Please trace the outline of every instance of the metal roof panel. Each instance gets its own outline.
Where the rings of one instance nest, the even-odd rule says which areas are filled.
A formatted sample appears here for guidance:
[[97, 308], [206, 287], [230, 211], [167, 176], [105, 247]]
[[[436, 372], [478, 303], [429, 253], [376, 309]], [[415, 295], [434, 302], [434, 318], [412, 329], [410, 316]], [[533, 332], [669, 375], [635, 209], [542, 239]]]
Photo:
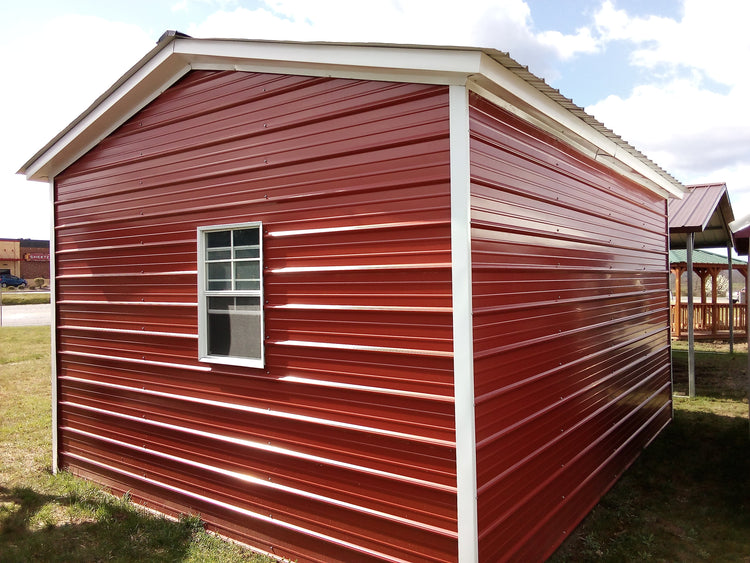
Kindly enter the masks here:
[[689, 192], [682, 200], [669, 200], [669, 225], [670, 239], [672, 248], [686, 248], [687, 233], [695, 233], [695, 247], [709, 248], [726, 246], [733, 243], [732, 232], [728, 224], [733, 221], [734, 217], [725, 183], [709, 183], [687, 186]]

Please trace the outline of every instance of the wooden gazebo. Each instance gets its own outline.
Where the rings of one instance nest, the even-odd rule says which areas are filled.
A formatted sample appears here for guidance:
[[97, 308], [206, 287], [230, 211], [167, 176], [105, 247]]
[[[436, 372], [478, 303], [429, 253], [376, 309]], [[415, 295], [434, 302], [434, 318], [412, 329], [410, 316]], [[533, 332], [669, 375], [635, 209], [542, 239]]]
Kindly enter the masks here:
[[[714, 248], [725, 247], [727, 251], [727, 268], [729, 272], [730, 286], [732, 285], [732, 249], [734, 245], [733, 232], [729, 225], [735, 219], [725, 183], [713, 183], [688, 186], [688, 193], [681, 200], [670, 200], [668, 209], [670, 248], [674, 250], [685, 250], [685, 267], [688, 272], [693, 272], [693, 256], [695, 248]], [[676, 292], [677, 304], [673, 318], [673, 325], [681, 328], [686, 325], [688, 345], [688, 392], [690, 397], [695, 397], [695, 364], [694, 349], [695, 327], [695, 312], [693, 300], [693, 275], [687, 275], [687, 294], [686, 319], [683, 326], [680, 293]], [[734, 329], [733, 322], [729, 322], [728, 333], [731, 350], [733, 349], [734, 337]], [[734, 317], [733, 304], [730, 298], [728, 318], [733, 321]]]
[[[719, 302], [718, 285], [718, 277], [721, 272], [728, 271], [730, 266], [733, 274], [739, 273], [746, 279], [748, 268], [747, 263], [736, 259], [729, 261], [722, 256], [701, 250], [693, 250], [692, 271], [700, 278], [701, 292], [700, 302], [693, 304], [693, 326], [696, 338], [728, 338], [731, 327], [735, 336], [747, 336], [747, 304], [730, 298], [725, 302]], [[682, 286], [681, 277], [687, 270], [687, 250], [670, 250], [670, 271], [675, 277], [675, 286], [671, 309], [672, 331], [673, 337], [680, 338], [687, 334], [688, 313], [687, 304], [682, 302], [681, 295]], [[709, 302], [707, 287], [710, 278], [711, 295]]]

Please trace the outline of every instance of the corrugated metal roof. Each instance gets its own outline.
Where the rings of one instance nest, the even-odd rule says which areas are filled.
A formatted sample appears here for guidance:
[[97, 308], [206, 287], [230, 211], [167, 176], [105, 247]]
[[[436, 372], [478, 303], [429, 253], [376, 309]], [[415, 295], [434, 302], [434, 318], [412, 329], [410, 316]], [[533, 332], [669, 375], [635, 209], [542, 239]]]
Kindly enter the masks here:
[[[705, 265], [727, 265], [728, 261], [726, 256], [723, 256], [697, 249], [693, 251], [693, 262], [694, 266]], [[676, 250], [670, 250], [669, 256], [671, 264], [687, 263], [687, 253], [686, 249], [678, 249]], [[747, 262], [733, 258], [731, 262], [735, 265], [745, 266]]]
[[728, 224], [734, 220], [734, 216], [725, 183], [711, 183], [687, 186], [689, 193], [681, 200], [669, 200], [669, 227], [671, 248], [686, 248], [687, 233], [695, 232], [695, 248], [701, 247], [705, 248], [725, 246], [733, 242], [731, 229]]
[[748, 256], [749, 252], [750, 243], [750, 226], [749, 226], [734, 233], [735, 241], [735, 246], [737, 253], [743, 255]]
[[[484, 48], [411, 45], [264, 41], [241, 39], [194, 39], [176, 32], [166, 32], [155, 47], [82, 114], [18, 170], [32, 180], [46, 180], [74, 161], [166, 87], [192, 68], [208, 69], [212, 65], [239, 69], [251, 61], [272, 65], [287, 72], [304, 74], [313, 67], [326, 69], [327, 74], [341, 77], [362, 76], [375, 70], [389, 73], [389, 80], [412, 81], [420, 78], [435, 83], [451, 84], [475, 82], [498, 87], [511, 102], [545, 123], [564, 140], [588, 148], [595, 158], [607, 166], [616, 168], [650, 189], [679, 197], [686, 190], [681, 183], [612, 131], [504, 52]], [[482, 66], [475, 54], [482, 54], [500, 65], [542, 97], [531, 100], [505, 90], [508, 84], [498, 84], [499, 74]], [[270, 50], [282, 47], [296, 50], [290, 60], [281, 60], [268, 55]], [[557, 116], [545, 113], [552, 108], [562, 110]], [[567, 125], [556, 120], [567, 115]], [[394, 55], [389, 59], [386, 49]]]

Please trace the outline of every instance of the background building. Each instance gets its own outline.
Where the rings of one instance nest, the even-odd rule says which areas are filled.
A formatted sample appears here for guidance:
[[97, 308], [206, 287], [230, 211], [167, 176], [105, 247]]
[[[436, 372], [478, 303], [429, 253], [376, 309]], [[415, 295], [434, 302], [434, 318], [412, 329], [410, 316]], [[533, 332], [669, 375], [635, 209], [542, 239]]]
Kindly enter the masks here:
[[9, 273], [30, 280], [40, 277], [48, 280], [50, 276], [50, 261], [49, 240], [17, 239], [2, 238], [0, 242], [0, 273]]

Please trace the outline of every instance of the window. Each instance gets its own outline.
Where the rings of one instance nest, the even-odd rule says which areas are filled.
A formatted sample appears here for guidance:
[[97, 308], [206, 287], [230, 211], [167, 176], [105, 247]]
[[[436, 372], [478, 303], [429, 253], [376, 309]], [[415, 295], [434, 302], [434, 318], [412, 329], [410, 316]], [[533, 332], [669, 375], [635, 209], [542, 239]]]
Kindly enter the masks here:
[[263, 337], [263, 304], [261, 223], [247, 223], [236, 225], [198, 227], [198, 255], [199, 345], [200, 359], [204, 361], [256, 367], [262, 367], [264, 354]]

